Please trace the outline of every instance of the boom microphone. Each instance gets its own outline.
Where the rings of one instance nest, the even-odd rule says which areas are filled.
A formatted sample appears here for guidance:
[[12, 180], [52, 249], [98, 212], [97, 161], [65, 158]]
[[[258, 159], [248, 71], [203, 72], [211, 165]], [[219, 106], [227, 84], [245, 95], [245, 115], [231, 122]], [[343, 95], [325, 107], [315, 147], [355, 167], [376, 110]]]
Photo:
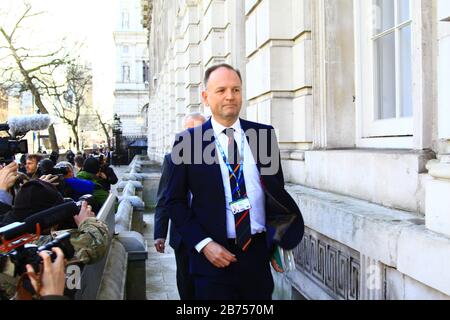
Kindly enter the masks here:
[[[17, 116], [11, 117], [8, 119], [7, 126], [9, 128], [3, 131], [9, 130], [10, 136], [15, 137], [21, 135], [25, 135], [29, 131], [38, 131], [47, 129], [50, 125], [52, 121], [50, 116], [47, 114], [33, 114], [35, 115]], [[4, 129], [5, 125], [0, 125], [0, 130]]]
[[34, 234], [37, 232], [36, 225], [39, 224], [42, 231], [53, 226], [64, 222], [75, 215], [79, 215], [83, 201], [87, 201], [88, 203], [92, 203], [93, 199], [92, 195], [85, 195], [79, 198], [81, 199], [75, 203], [72, 199], [66, 199], [63, 203], [36, 213], [24, 219], [23, 222], [15, 222], [0, 228], [0, 244], [2, 244], [4, 240], [12, 240], [17, 238], [26, 233], [30, 233]]

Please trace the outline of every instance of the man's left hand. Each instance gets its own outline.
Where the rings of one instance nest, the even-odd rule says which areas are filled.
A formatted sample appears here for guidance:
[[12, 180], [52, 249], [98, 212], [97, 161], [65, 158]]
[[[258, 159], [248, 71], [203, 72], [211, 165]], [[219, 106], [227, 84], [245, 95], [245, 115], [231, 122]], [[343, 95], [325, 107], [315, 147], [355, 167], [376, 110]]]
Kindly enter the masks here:
[[92, 212], [92, 208], [86, 201], [82, 201], [82, 206], [79, 214], [74, 216], [74, 219], [77, 225], [78, 226], [79, 226], [87, 219], [93, 217], [95, 218], [96, 216], [94, 212]]

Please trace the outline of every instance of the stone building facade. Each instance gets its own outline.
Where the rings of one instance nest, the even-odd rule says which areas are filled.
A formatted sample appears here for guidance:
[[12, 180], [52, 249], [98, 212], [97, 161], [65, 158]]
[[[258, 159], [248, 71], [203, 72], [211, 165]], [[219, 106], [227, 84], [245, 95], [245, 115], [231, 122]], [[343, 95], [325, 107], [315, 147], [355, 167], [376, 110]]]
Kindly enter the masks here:
[[148, 102], [148, 62], [147, 33], [140, 22], [141, 16], [141, 8], [139, 0], [119, 0], [114, 35], [114, 39], [116, 46], [116, 84], [114, 93], [115, 101], [113, 109], [115, 113], [119, 115], [122, 125], [123, 137], [130, 143], [139, 138], [145, 138], [147, 134], [146, 119], [142, 116], [146, 114], [145, 109]]
[[159, 161], [170, 150], [176, 133], [182, 129], [182, 116], [191, 111], [209, 113], [200, 100], [202, 74], [209, 66], [222, 62], [229, 63], [243, 71], [245, 101], [242, 118], [273, 125], [277, 131], [284, 173], [288, 188], [302, 210], [307, 228], [303, 241], [294, 251], [295, 270], [277, 277], [277, 297], [292, 299], [301, 297], [315, 299], [450, 299], [450, 293], [450, 191], [450, 92], [447, 88], [450, 74], [450, 2], [444, 0], [212, 0], [142, 0], [143, 23], [149, 29], [150, 87], [148, 153], [152, 159]]

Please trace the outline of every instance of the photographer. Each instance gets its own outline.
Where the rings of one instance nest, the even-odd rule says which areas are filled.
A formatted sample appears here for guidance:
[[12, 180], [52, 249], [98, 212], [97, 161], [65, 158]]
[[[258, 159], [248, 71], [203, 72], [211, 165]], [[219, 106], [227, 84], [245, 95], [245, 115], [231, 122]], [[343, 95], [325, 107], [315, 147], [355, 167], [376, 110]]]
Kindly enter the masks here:
[[100, 167], [100, 172], [99, 177], [101, 178], [100, 182], [105, 189], [105, 190], [110, 191], [112, 185], [116, 184], [118, 181], [118, 179], [114, 171], [109, 165], [109, 164], [106, 160], [105, 156], [102, 154], [97, 158], [99, 159]]
[[1, 222], [4, 214], [11, 210], [12, 203], [13, 201], [13, 197], [10, 192], [11, 189], [14, 185], [18, 177], [18, 166], [16, 162], [12, 162], [4, 167], [0, 169], [0, 222]]
[[[84, 202], [78, 215], [74, 216], [73, 220], [79, 228], [68, 231], [72, 234], [70, 241], [76, 251], [75, 255], [76, 259], [86, 264], [93, 263], [97, 261], [104, 255], [106, 247], [108, 230], [106, 224], [96, 219], [91, 206]], [[64, 199], [52, 184], [41, 180], [33, 180], [23, 185], [16, 197], [13, 210], [4, 218], [3, 224], [23, 221], [24, 219], [33, 214], [63, 203]], [[51, 236], [56, 236], [61, 229], [56, 226], [51, 231]], [[37, 244], [40, 245], [49, 242], [50, 238], [44, 239], [40, 239]]]
[[73, 165], [75, 165], [75, 160], [74, 162], [75, 155], [72, 150], [69, 149], [66, 154], [66, 156], [67, 162], [68, 162]]
[[[91, 264], [97, 262], [105, 255], [108, 242], [108, 229], [105, 223], [96, 219], [91, 207], [87, 202], [83, 202], [79, 214], [74, 216], [72, 219], [78, 227], [70, 230], [64, 230], [71, 234], [70, 243], [75, 252], [73, 258], [68, 262], [71, 264]], [[64, 199], [52, 184], [41, 180], [33, 180], [23, 185], [16, 198], [13, 210], [6, 215], [3, 221], [3, 225], [22, 221], [33, 214], [63, 203]], [[40, 246], [48, 243], [63, 232], [58, 226], [54, 226], [51, 230], [43, 230], [42, 234], [45, 234], [33, 243]], [[0, 287], [6, 282], [0, 278]]]
[[42, 156], [37, 154], [29, 154], [26, 158], [26, 166], [25, 164], [26, 172], [27, 176], [31, 179], [38, 179], [41, 175], [38, 169], [38, 165], [41, 160], [42, 160]]
[[[93, 194], [95, 188], [95, 184], [91, 181], [81, 179], [74, 177], [74, 168], [70, 163], [65, 161], [60, 161], [54, 168], [59, 174], [64, 174], [63, 178], [64, 178], [63, 196], [70, 198], [76, 201], [82, 196], [88, 194]], [[94, 211], [97, 211], [101, 208], [97, 208], [93, 207]]]
[[74, 170], [74, 174], [75, 176], [82, 170], [85, 159], [81, 154], [77, 155], [76, 155], [74, 159], [75, 165]]
[[99, 208], [100, 208], [109, 196], [109, 192], [103, 187], [100, 176], [101, 175], [100, 170], [100, 164], [98, 159], [93, 157], [85, 160], [82, 171], [77, 174], [77, 178], [85, 180], [92, 181], [95, 185], [94, 191], [92, 194]]
[[65, 299], [64, 295], [65, 281], [65, 263], [64, 255], [61, 249], [56, 247], [51, 250], [56, 254], [56, 259], [52, 262], [49, 253], [40, 252], [39, 254], [42, 259], [42, 270], [39, 277], [32, 266], [28, 264], [26, 267], [33, 287], [39, 297], [43, 300], [60, 300]]
[[[27, 272], [30, 279], [31, 283], [39, 298], [43, 300], [57, 300], [68, 299], [64, 297], [65, 279], [65, 267], [66, 263], [63, 252], [60, 248], [55, 247], [51, 250], [56, 254], [56, 259], [52, 262], [49, 254], [41, 251], [39, 254], [42, 259], [42, 266], [38, 276], [31, 265], [26, 265]], [[7, 300], [16, 294], [16, 289], [15, 280], [11, 275], [9, 283], [6, 279], [6, 268], [11, 269], [12, 265], [5, 256], [0, 256], [0, 300]]]

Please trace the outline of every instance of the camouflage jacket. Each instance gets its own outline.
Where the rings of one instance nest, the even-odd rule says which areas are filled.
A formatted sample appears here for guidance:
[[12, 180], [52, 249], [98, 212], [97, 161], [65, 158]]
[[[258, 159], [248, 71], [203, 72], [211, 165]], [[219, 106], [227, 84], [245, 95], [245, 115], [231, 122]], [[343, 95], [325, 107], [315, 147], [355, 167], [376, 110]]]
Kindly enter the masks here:
[[35, 242], [36, 245], [40, 246], [50, 242], [52, 239], [65, 232], [69, 232], [71, 235], [70, 240], [75, 252], [74, 256], [68, 263], [70, 264], [75, 263], [92, 264], [97, 262], [103, 258], [108, 247], [108, 228], [105, 223], [95, 218], [88, 218], [75, 229], [53, 231], [51, 236], [44, 236]]

